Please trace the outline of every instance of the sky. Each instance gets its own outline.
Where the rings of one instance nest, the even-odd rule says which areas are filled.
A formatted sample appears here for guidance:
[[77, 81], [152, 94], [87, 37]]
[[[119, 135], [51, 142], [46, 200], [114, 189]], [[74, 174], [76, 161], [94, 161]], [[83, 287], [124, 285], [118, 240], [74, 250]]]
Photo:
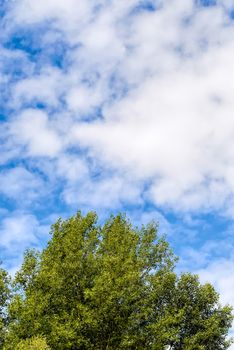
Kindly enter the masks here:
[[154, 220], [160, 223], [160, 234], [165, 234], [179, 258], [178, 271], [191, 271], [199, 274], [202, 282], [211, 281], [221, 294], [221, 302], [234, 304], [234, 55], [234, 0], [39, 0], [0, 0], [0, 250], [3, 266], [13, 273], [20, 267], [24, 250], [32, 247], [43, 248], [49, 238], [50, 226], [58, 217], [67, 218], [80, 209], [84, 214], [90, 210], [96, 210], [102, 222], [112, 213], [125, 212], [136, 226]]

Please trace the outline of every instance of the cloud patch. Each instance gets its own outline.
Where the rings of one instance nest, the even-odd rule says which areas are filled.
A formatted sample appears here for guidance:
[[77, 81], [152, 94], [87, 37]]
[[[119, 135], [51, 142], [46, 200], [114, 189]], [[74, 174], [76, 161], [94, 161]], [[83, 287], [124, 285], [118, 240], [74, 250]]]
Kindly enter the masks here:
[[10, 134], [12, 138], [17, 142], [15, 143], [26, 147], [26, 153], [30, 156], [45, 156], [52, 157], [59, 153], [62, 146], [61, 140], [52, 126], [49, 121], [47, 114], [43, 111], [33, 109], [29, 109], [23, 111], [14, 121], [10, 123]]

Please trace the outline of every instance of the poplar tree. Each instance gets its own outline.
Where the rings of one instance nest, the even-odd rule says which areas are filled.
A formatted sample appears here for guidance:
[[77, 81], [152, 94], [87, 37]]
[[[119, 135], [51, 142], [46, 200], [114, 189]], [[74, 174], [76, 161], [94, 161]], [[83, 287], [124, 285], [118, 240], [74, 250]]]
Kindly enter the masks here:
[[177, 275], [174, 271], [176, 259], [167, 241], [158, 235], [157, 224], [151, 223], [138, 229], [134, 227], [124, 215], [111, 216], [103, 225], [97, 225], [97, 215], [92, 212], [83, 217], [79, 211], [76, 215], [64, 221], [60, 219], [52, 226], [51, 237], [46, 248], [40, 253], [33, 251], [26, 251], [23, 264], [15, 279], [15, 295], [9, 307], [10, 324], [4, 349], [11, 350], [37, 336], [43, 338], [52, 350], [138, 350], [166, 350], [213, 350], [226, 349], [230, 346], [227, 336], [232, 320], [231, 307], [219, 305], [219, 296], [210, 284], [202, 285], [196, 275], [189, 274]]

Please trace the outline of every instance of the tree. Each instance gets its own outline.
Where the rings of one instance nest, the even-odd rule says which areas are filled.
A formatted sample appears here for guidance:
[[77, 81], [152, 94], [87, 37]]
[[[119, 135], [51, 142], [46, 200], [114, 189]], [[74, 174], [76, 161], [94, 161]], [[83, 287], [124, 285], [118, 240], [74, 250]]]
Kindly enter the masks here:
[[229, 344], [227, 340], [227, 334], [232, 322], [231, 307], [221, 307], [218, 302], [218, 295], [210, 284], [201, 285], [197, 277], [190, 274], [178, 276], [173, 271], [176, 259], [166, 240], [157, 234], [157, 225], [152, 223], [138, 230], [122, 215], [113, 216], [102, 226], [97, 225], [97, 215], [92, 212], [83, 217], [79, 211], [76, 215], [65, 221], [59, 220], [52, 228], [51, 233], [52, 237], [47, 246], [40, 254], [35, 251], [27, 251], [22, 267], [16, 276], [15, 282], [17, 291], [9, 307], [10, 322], [5, 350], [15, 349], [20, 341], [42, 334], [52, 350], [84, 350], [88, 349], [103, 350], [125, 349], [132, 350], [162, 350], [167, 349], [180, 350], [227, 349]]
[[40, 337], [33, 337], [33, 338], [20, 341], [20, 343], [16, 346], [16, 350], [50, 350], [50, 349], [47, 344], [45, 339]]
[[6, 310], [7, 305], [9, 301], [10, 293], [10, 279], [8, 274], [4, 269], [0, 268], [0, 349], [2, 349], [4, 344], [6, 331], [8, 322], [8, 318]]

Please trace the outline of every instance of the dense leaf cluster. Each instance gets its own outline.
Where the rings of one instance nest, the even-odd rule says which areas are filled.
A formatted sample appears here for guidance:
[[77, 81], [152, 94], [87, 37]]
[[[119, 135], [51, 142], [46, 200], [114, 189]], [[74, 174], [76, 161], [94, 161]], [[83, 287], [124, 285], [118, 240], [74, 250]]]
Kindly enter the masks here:
[[52, 227], [51, 238], [46, 248], [40, 253], [32, 250], [26, 252], [21, 270], [16, 274], [13, 293], [9, 305], [5, 305], [9, 299], [8, 277], [2, 269], [1, 273], [0, 292], [1, 340], [0, 349], [9, 350], [21, 349], [54, 350], [147, 350], [217, 350], [226, 349], [230, 346], [227, 336], [232, 320], [231, 308], [228, 306], [220, 307], [218, 294], [210, 284], [201, 285], [196, 275], [184, 274], [179, 276], [173, 271], [176, 260], [166, 240], [157, 236], [157, 226], [153, 223], [139, 229], [133, 228], [129, 221], [122, 215], [113, 216], [102, 226], [98, 226], [96, 213], [91, 212], [83, 217], [79, 211], [76, 215], [65, 221], [60, 220]]

